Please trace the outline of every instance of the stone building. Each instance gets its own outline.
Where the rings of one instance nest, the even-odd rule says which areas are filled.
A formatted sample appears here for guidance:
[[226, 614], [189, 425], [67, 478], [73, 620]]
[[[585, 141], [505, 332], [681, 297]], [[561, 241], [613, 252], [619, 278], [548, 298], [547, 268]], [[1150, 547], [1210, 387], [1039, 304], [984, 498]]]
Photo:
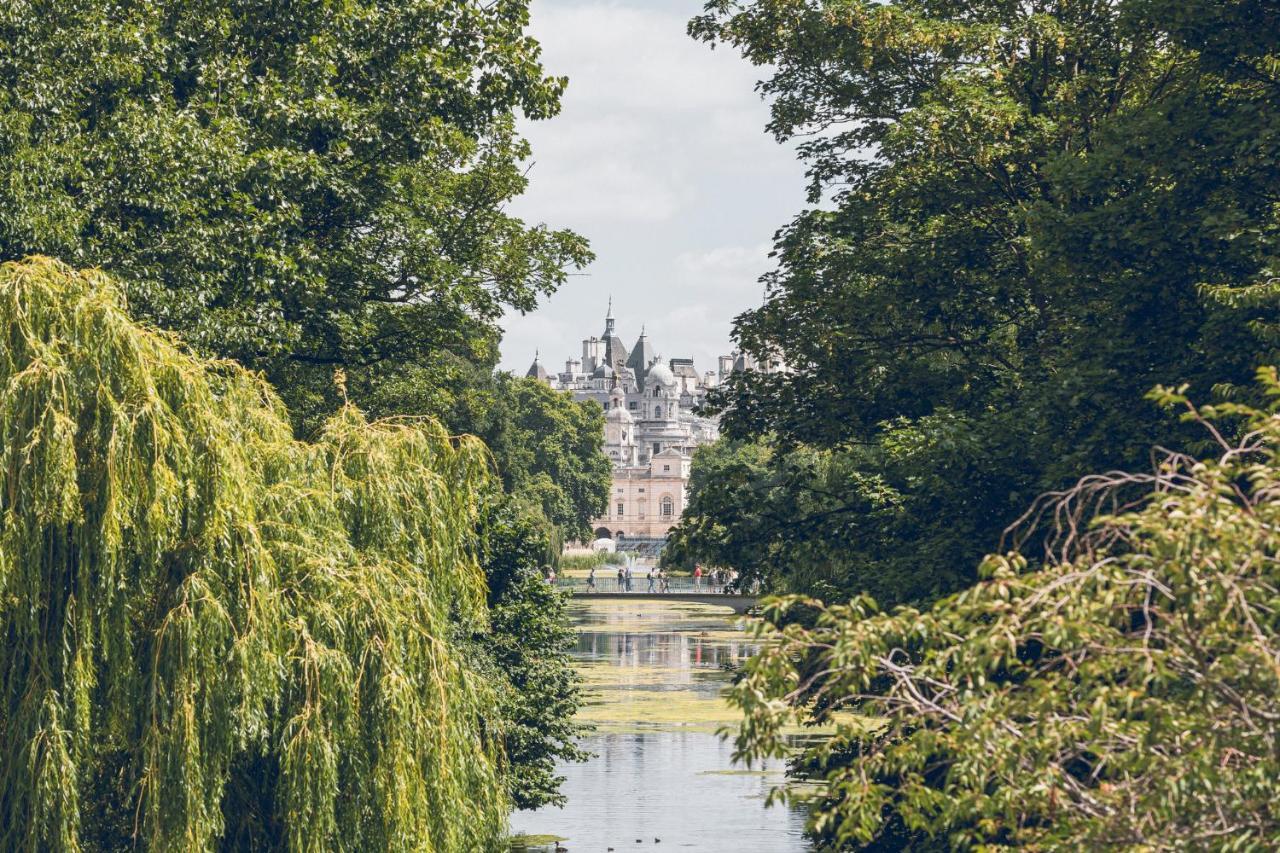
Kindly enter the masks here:
[[695, 447], [715, 441], [719, 433], [718, 420], [695, 413], [709, 391], [734, 370], [758, 367], [739, 354], [720, 357], [718, 370], [699, 374], [691, 358], [662, 358], [643, 329], [629, 350], [620, 338], [610, 304], [602, 335], [582, 340], [581, 357], [569, 357], [560, 373], [549, 374], [537, 355], [526, 375], [572, 394], [576, 399], [594, 401], [605, 409], [605, 452], [614, 465], [608, 512], [591, 524], [598, 538], [660, 541], [684, 513], [691, 457]]

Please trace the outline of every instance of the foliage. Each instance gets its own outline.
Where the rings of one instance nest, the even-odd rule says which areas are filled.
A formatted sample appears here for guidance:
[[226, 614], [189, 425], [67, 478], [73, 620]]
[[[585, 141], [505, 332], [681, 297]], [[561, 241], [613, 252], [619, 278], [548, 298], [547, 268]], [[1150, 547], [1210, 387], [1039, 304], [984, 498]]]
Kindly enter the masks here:
[[476, 433], [485, 440], [494, 455], [508, 493], [539, 508], [544, 516], [569, 540], [586, 541], [590, 540], [590, 520], [604, 513], [611, 483], [611, 466], [603, 451], [604, 422], [601, 408], [590, 401], [575, 401], [568, 393], [555, 391], [537, 380], [500, 374], [495, 379], [495, 407]]
[[610, 466], [603, 452], [603, 413], [600, 407], [587, 401], [574, 401], [568, 393], [555, 391], [536, 380], [491, 372], [445, 355], [427, 369], [414, 364], [348, 376], [351, 392], [376, 416], [428, 411], [441, 419], [449, 430], [477, 435], [489, 446], [505, 490], [551, 526], [562, 540], [586, 541], [590, 535], [589, 521], [603, 513], [610, 483]]
[[[1155, 385], [1187, 382], [1247, 399], [1251, 371], [1277, 359], [1280, 113], [1276, 10], [1269, 3], [1153, 0], [1072, 3], [904, 0], [712, 0], [690, 26], [695, 37], [740, 48], [748, 59], [769, 69], [761, 91], [772, 100], [772, 132], [796, 141], [809, 169], [812, 206], [780, 231], [765, 305], [738, 318], [735, 335], [749, 353], [788, 364], [793, 373], [738, 373], [715, 397], [728, 437], [770, 447], [767, 480], [792, 493], [768, 500], [783, 511], [793, 504], [858, 553], [835, 573], [888, 574], [888, 601], [921, 600], [953, 585], [1036, 493], [1061, 488], [1085, 471], [1140, 467], [1164, 426], [1142, 394]], [[737, 533], [753, 515], [749, 491], [707, 493], [690, 531]], [[778, 552], [769, 569], [806, 558], [783, 534], [762, 543]], [[894, 495], [891, 508], [879, 504], [885, 488]]]
[[137, 846], [155, 850], [235, 848], [474, 850], [498, 843], [508, 804], [500, 771], [502, 737], [493, 688], [449, 637], [459, 624], [481, 632], [486, 624], [485, 586], [472, 535], [489, 480], [487, 455], [475, 438], [453, 439], [428, 419], [369, 423], [351, 406], [340, 411], [311, 445], [294, 441], [286, 412], [268, 385], [232, 363], [203, 361], [125, 317], [118, 287], [105, 276], [37, 259], [0, 267], [0, 453], [0, 616], [6, 641], [0, 661], [4, 747], [0, 754], [1, 847], [26, 850]]
[[555, 775], [556, 762], [584, 760], [587, 756], [575, 743], [583, 728], [574, 722], [581, 700], [581, 678], [568, 655], [578, 639], [566, 613], [567, 595], [554, 589], [541, 575], [548, 545], [545, 529], [514, 505], [492, 507], [483, 525], [485, 549], [483, 563], [488, 581], [491, 622], [488, 632], [474, 638], [505, 684], [498, 705], [504, 724], [503, 745], [509, 763], [506, 775], [507, 794], [517, 808], [529, 809], [566, 802], [558, 787], [564, 779]]
[[[794, 590], [825, 598], [847, 598], [862, 593], [891, 602], [946, 593], [964, 583], [961, 566], [947, 564], [945, 557], [981, 547], [955, 503], [965, 497], [950, 486], [956, 476], [998, 482], [997, 459], [970, 452], [957, 425], [940, 418], [931, 420], [935, 429], [955, 429], [962, 441], [947, 444], [947, 452], [933, 453], [923, 469], [929, 489], [922, 482], [922, 459], [886, 450], [917, 436], [924, 424], [904, 424], [886, 435], [883, 447], [825, 451], [809, 447], [782, 448], [769, 441], [744, 442], [727, 439], [695, 451], [689, 486], [689, 505], [662, 558], [673, 565], [705, 564], [731, 566], [775, 592]], [[938, 524], [939, 517], [953, 521], [915, 545], [914, 560], [905, 560], [892, 543]]]
[[[1204, 425], [1219, 453], [1203, 461], [1169, 452], [1152, 475], [1096, 475], [1032, 508], [1030, 521], [1054, 521], [1044, 566], [1033, 572], [1018, 551], [986, 558], [982, 582], [923, 611], [906, 606], [884, 614], [865, 596], [837, 606], [802, 598], [774, 600], [762, 625], [763, 652], [749, 662], [730, 699], [747, 714], [736, 751], [747, 759], [786, 753], [781, 726], [797, 718], [828, 719], [839, 710], [878, 718], [876, 727], [844, 725], [834, 739], [808, 751], [804, 763], [822, 784], [809, 825], [832, 844], [872, 844], [895, 828], [934, 837], [954, 848], [1024, 846], [1036, 849], [1274, 849], [1280, 842], [1280, 751], [1275, 740], [1280, 711], [1280, 617], [1276, 614], [1280, 540], [1280, 380], [1271, 368], [1261, 374], [1269, 404], [1263, 411], [1232, 403], [1196, 410], [1179, 392], [1161, 391], [1161, 402], [1187, 406], [1189, 419]], [[1225, 421], [1243, 419], [1242, 439], [1229, 443]]]
[[538, 44], [525, 33], [529, 0], [243, 0], [124, 0], [14, 0], [0, 8], [0, 173], [0, 261], [40, 253], [118, 274], [128, 285], [132, 310], [206, 351], [265, 370], [299, 420], [322, 418], [342, 404], [329, 381], [333, 368], [426, 361], [445, 351], [482, 365], [494, 361], [498, 319], [505, 310], [529, 310], [590, 256], [583, 239], [570, 232], [527, 225], [504, 210], [527, 184], [521, 164], [529, 148], [513, 131], [517, 112], [536, 120], [556, 114], [565, 80], [543, 75]]
[[559, 567], [564, 570], [573, 569], [583, 569], [598, 568], [608, 565], [624, 565], [628, 559], [623, 553], [604, 551], [593, 551], [589, 553], [577, 554], [567, 554], [560, 556]]

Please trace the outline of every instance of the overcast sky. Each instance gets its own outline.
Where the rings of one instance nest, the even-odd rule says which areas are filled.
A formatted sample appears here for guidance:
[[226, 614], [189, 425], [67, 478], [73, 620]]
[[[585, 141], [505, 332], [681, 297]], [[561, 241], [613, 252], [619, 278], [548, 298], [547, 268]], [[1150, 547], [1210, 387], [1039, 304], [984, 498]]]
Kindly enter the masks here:
[[534, 149], [529, 191], [512, 208], [527, 221], [572, 228], [590, 239], [598, 260], [528, 316], [510, 315], [503, 321], [502, 368], [524, 373], [538, 349], [548, 370], [561, 370], [566, 357], [580, 354], [582, 338], [601, 334], [607, 301], [611, 294], [620, 334], [630, 348], [644, 323], [657, 350], [665, 357], [693, 357], [700, 371], [715, 368], [715, 356], [729, 351], [732, 317], [761, 300], [760, 275], [771, 267], [767, 256], [774, 232], [803, 207], [804, 172], [791, 147], [778, 145], [764, 130], [769, 111], [753, 88], [760, 73], [734, 51], [693, 41], [684, 33], [688, 19], [701, 10], [701, 0], [532, 0], [532, 31], [542, 44], [546, 71], [570, 78], [559, 117], [522, 126]]

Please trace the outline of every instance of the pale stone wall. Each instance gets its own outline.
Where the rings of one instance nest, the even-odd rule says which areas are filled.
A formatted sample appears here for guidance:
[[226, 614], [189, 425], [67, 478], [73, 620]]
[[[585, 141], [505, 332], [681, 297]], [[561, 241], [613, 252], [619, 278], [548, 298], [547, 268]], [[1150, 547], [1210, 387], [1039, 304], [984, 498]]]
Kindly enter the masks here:
[[648, 465], [615, 469], [611, 483], [609, 504], [606, 515], [592, 522], [593, 530], [607, 530], [611, 538], [616, 538], [620, 532], [624, 537], [639, 538], [656, 538], [665, 536], [678, 521], [685, 507], [689, 460], [676, 451], [668, 451], [654, 456]]

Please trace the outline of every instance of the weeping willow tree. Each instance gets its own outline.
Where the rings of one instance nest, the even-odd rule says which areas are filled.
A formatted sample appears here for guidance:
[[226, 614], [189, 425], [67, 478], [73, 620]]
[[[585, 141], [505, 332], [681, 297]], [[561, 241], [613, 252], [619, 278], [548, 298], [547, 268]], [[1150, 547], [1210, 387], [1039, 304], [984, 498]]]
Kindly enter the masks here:
[[495, 845], [503, 832], [507, 807], [492, 690], [448, 640], [458, 626], [484, 626], [484, 579], [474, 556], [472, 532], [489, 476], [483, 444], [450, 438], [431, 420], [368, 422], [350, 406], [334, 416], [315, 443], [295, 442], [283, 407], [265, 381], [232, 363], [201, 361], [170, 338], [130, 322], [113, 281], [42, 258], [0, 266], [0, 617], [1, 629], [0, 847], [7, 850], [141, 848], [158, 850], [236, 848], [475, 850]]

